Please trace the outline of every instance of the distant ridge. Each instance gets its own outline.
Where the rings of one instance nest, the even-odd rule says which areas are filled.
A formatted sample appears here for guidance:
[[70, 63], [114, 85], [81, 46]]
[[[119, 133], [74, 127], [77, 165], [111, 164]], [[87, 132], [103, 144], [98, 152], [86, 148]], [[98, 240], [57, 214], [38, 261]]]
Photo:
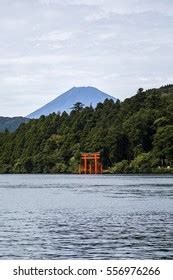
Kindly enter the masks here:
[[92, 104], [93, 107], [96, 107], [97, 103], [102, 102], [106, 99], [113, 99], [114, 101], [118, 100], [116, 98], [101, 91], [96, 88], [88, 86], [89, 87], [74, 87], [59, 96], [52, 101], [48, 103], [42, 107], [28, 115], [27, 118], [38, 118], [42, 115], [48, 115], [54, 112], [56, 113], [65, 111], [69, 113], [71, 109], [75, 103], [80, 102], [86, 106], [90, 106]]
[[20, 117], [11, 117], [13, 118], [8, 117], [4, 117], [0, 116], [0, 132], [4, 132], [6, 130], [10, 131], [8, 132], [13, 132], [19, 127], [21, 123], [26, 123], [30, 120], [28, 118]]

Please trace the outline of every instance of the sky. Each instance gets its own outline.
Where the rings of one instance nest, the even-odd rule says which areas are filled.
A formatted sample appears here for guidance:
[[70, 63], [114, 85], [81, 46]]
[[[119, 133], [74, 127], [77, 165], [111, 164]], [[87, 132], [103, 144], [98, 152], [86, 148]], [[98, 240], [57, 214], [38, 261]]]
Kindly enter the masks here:
[[49, 0], [0, 0], [0, 116], [25, 116], [55, 98], [62, 93], [75, 86], [93, 86], [122, 100], [135, 94], [140, 87], [146, 89], [172, 83], [173, 57], [173, 0], [167, 0]]

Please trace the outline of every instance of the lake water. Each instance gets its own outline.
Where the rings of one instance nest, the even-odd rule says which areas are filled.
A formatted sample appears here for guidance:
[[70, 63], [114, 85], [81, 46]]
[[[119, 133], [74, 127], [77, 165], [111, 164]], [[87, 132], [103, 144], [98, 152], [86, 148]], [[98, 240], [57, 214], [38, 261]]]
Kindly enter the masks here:
[[156, 176], [118, 176], [104, 175], [102, 176], [90, 175], [0, 175], [0, 258], [3, 259], [173, 259], [173, 176], [164, 175]]

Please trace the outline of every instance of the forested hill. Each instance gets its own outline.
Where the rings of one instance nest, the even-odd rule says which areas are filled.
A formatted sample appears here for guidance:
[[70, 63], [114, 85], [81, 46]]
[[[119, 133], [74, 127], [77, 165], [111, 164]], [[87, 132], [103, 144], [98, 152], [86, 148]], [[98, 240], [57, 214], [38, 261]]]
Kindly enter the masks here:
[[20, 125], [21, 123], [25, 123], [29, 121], [29, 119], [28, 118], [20, 117], [12, 117], [14, 118], [6, 117], [1, 117], [0, 115], [0, 132], [4, 132], [5, 130], [9, 130], [10, 132], [14, 132]]
[[54, 113], [46, 117], [44, 115], [37, 120], [31, 120], [28, 124], [23, 124], [13, 133], [6, 132], [0, 134], [0, 173], [45, 173], [78, 172], [78, 164], [80, 155], [80, 151], [100, 151], [103, 159], [104, 169], [110, 172], [121, 173], [164, 172], [173, 172], [173, 84], [156, 89], [144, 91], [140, 88], [136, 95], [127, 99], [122, 103], [111, 100], [105, 100], [103, 104], [99, 103], [95, 109], [91, 107], [82, 108], [80, 103], [76, 104], [69, 115], [65, 112], [60, 115]]

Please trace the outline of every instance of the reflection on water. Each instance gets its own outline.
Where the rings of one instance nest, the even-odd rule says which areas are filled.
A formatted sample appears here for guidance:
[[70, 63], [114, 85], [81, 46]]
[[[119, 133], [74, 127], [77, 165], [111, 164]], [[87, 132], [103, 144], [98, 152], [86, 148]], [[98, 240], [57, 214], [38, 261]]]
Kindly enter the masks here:
[[0, 259], [7, 259], [117, 259], [173, 259], [173, 176], [104, 176], [58, 175], [0, 175]]

